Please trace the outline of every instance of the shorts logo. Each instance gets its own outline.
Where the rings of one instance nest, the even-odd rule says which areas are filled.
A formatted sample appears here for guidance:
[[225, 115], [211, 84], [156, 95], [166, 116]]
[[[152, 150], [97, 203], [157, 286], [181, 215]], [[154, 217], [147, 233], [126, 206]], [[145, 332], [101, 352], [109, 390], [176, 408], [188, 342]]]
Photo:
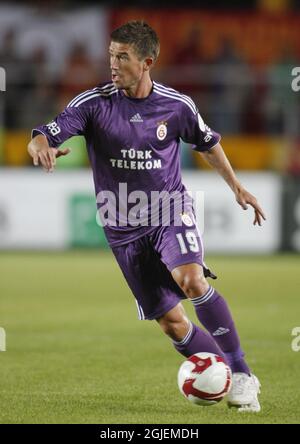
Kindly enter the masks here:
[[164, 140], [167, 134], [167, 122], [163, 121], [162, 122], [158, 122], [157, 134], [157, 138], [161, 141]]
[[194, 225], [194, 223], [191, 218], [187, 213], [182, 213], [181, 216], [182, 221], [186, 226], [190, 227]]

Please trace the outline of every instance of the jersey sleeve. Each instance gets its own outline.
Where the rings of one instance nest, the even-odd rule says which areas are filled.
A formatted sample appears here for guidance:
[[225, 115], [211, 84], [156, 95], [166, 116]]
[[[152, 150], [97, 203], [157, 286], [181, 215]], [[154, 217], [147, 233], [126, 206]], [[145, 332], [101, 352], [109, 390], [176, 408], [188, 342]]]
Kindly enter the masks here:
[[221, 140], [221, 135], [209, 128], [204, 122], [197, 108], [192, 99], [188, 98], [182, 105], [180, 114], [179, 118], [180, 136], [183, 141], [192, 144], [195, 151], [206, 151], [213, 147]]
[[60, 146], [63, 142], [73, 136], [81, 135], [85, 135], [85, 131], [87, 126], [88, 120], [88, 109], [85, 107], [70, 107], [65, 108], [63, 112], [59, 114], [56, 118], [47, 124], [42, 125], [38, 126], [32, 130], [32, 138], [39, 134], [45, 135], [48, 141], [50, 147], [56, 148]]

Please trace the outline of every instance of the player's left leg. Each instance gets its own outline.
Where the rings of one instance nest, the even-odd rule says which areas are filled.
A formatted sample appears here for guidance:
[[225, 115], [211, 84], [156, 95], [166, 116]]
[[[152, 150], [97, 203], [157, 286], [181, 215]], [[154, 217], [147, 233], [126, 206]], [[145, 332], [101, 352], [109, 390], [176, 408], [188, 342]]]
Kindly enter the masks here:
[[239, 337], [227, 303], [223, 297], [212, 287], [208, 283], [204, 276], [203, 267], [196, 263], [192, 263], [179, 266], [173, 269], [171, 273], [174, 279], [194, 305], [197, 316], [200, 321], [210, 333], [224, 353], [233, 373], [233, 382], [232, 389], [228, 396], [228, 402], [229, 406], [236, 407], [241, 411], [260, 411], [260, 407], [257, 395], [260, 391], [260, 385], [256, 376], [251, 374], [250, 370], [244, 359], [244, 354], [241, 349]]
[[244, 355], [241, 349], [239, 337], [229, 309], [226, 301], [207, 281], [204, 275], [203, 268], [200, 264], [196, 263], [182, 265], [174, 268], [171, 273], [174, 279], [193, 304], [198, 318], [202, 325], [207, 329], [224, 353], [233, 373], [240, 372], [250, 375], [250, 371], [244, 359]]
[[230, 404], [249, 411], [259, 411], [259, 405], [257, 397], [259, 390], [258, 380], [252, 375], [248, 366], [244, 359], [244, 354], [241, 348], [238, 334], [226, 301], [207, 281], [204, 275], [204, 268], [208, 276], [210, 273], [204, 265], [202, 243], [196, 228], [190, 226], [189, 228], [183, 227], [163, 227], [159, 237], [153, 239], [156, 250], [160, 253], [161, 259], [169, 269], [174, 280], [185, 295], [193, 304], [198, 318], [224, 353], [234, 375], [233, 388], [228, 398]]
[[[226, 301], [207, 281], [204, 275], [203, 248], [202, 242], [193, 218], [186, 215], [184, 220], [188, 225], [161, 227], [151, 238], [154, 248], [159, 254], [162, 261], [167, 267], [170, 272], [172, 277], [182, 292], [193, 304], [198, 318], [224, 353], [233, 373], [240, 372], [250, 375], [250, 371], [244, 359], [244, 355], [240, 347], [240, 341], [230, 312]], [[206, 274], [210, 273], [205, 266]]]

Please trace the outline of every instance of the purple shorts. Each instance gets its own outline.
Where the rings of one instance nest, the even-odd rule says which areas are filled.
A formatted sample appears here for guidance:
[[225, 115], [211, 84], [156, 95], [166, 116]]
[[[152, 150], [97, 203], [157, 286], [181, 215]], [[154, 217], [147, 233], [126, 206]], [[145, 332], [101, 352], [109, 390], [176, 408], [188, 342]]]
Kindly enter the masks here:
[[182, 224], [182, 226], [161, 226], [142, 237], [127, 244], [111, 248], [127, 282], [136, 300], [140, 320], [152, 320], [158, 318], [176, 306], [181, 300], [187, 298], [183, 292], [175, 282], [170, 272], [176, 267], [182, 265], [190, 263], [197, 263], [201, 265], [207, 270], [203, 261], [203, 245], [197, 227], [189, 218], [189, 226]]

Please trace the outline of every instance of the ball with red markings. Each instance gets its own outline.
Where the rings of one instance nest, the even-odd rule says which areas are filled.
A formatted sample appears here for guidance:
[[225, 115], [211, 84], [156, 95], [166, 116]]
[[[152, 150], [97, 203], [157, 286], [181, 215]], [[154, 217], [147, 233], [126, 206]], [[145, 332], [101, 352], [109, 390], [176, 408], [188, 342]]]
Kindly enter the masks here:
[[232, 374], [229, 367], [221, 357], [212, 353], [201, 352], [193, 355], [183, 362], [178, 373], [178, 385], [181, 392], [188, 400], [195, 404], [206, 406], [212, 405], [220, 402], [229, 391], [231, 387], [232, 379]]

